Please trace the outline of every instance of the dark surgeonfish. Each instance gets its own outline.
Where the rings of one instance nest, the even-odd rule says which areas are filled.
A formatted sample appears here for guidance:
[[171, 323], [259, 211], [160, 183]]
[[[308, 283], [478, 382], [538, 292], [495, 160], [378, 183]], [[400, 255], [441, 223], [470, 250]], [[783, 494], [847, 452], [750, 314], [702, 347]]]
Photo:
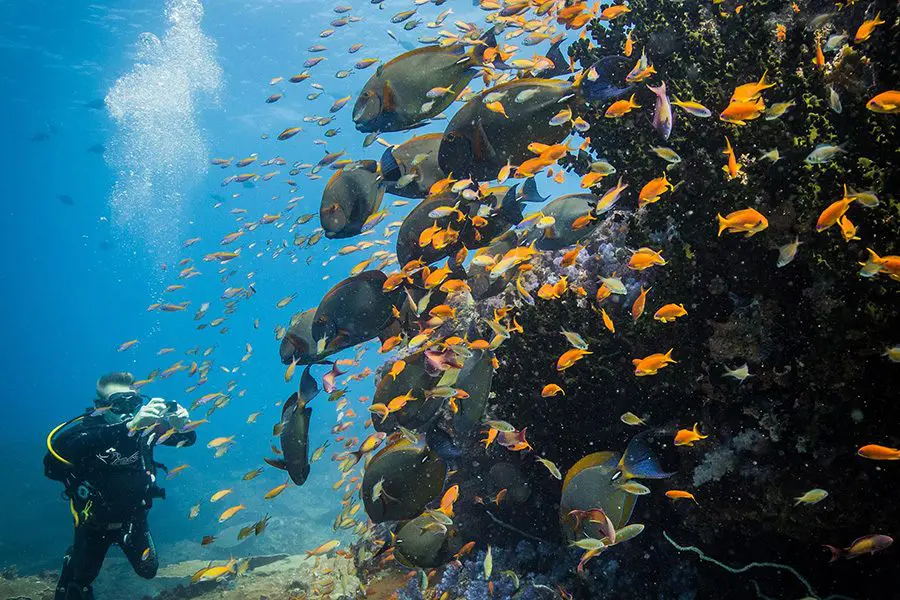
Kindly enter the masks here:
[[[399, 264], [404, 264], [410, 260], [419, 259], [430, 264], [455, 254], [464, 246], [471, 250], [490, 244], [492, 240], [501, 235], [522, 219], [522, 202], [539, 202], [545, 199], [538, 194], [534, 180], [529, 178], [519, 191], [519, 186], [496, 186], [488, 189], [482, 201], [469, 201], [449, 192], [426, 198], [410, 211], [400, 228], [397, 239], [397, 252]], [[437, 248], [432, 244], [421, 245], [422, 231], [435, 226], [445, 229], [449, 227], [459, 234], [457, 239], [443, 247]], [[437, 208], [457, 206], [459, 212], [436, 218], [429, 215]], [[483, 226], [477, 227], [473, 221], [477, 216], [484, 219]]]
[[421, 514], [426, 505], [438, 498], [443, 488], [447, 470], [446, 463], [421, 440], [414, 444], [402, 436], [394, 443], [380, 450], [369, 462], [363, 477], [361, 493], [367, 515], [375, 522], [411, 519]]
[[360, 233], [365, 223], [380, 207], [384, 192], [384, 186], [380, 179], [377, 161], [361, 160], [339, 170], [330, 178], [323, 192], [320, 207], [320, 221], [328, 239], [352, 237]]
[[319, 393], [317, 383], [310, 373], [310, 367], [306, 366], [302, 374], [298, 393], [294, 392], [284, 404], [282, 414], [280, 440], [286, 470], [294, 484], [301, 485], [306, 481], [310, 471], [309, 454], [309, 428], [312, 410], [307, 404]]
[[322, 298], [313, 318], [310, 329], [311, 338], [316, 342], [315, 349], [320, 356], [333, 353], [373, 339], [381, 334], [394, 318], [392, 308], [400, 302], [402, 289], [384, 293], [383, 288], [386, 277], [383, 272], [373, 269], [345, 279], [337, 284]]
[[[482, 43], [474, 44], [469, 48], [461, 44], [455, 44], [445, 47], [435, 45], [418, 48], [402, 54], [379, 67], [366, 83], [355, 104], [352, 117], [359, 132], [388, 132], [405, 130], [415, 127], [445, 110], [460, 94], [477, 73], [476, 67], [481, 65], [485, 49], [496, 46], [496, 40], [492, 31], [488, 31], [482, 38]], [[429, 98], [429, 91], [440, 88], [442, 93]]]
[[425, 198], [431, 186], [447, 176], [438, 166], [438, 151], [442, 137], [442, 133], [433, 133], [414, 137], [403, 143], [386, 149], [380, 161], [380, 169], [388, 193], [407, 198]]
[[[515, 275], [517, 271], [513, 269], [508, 270], [501, 278], [491, 278], [490, 272], [487, 268], [472, 261], [468, 267], [467, 274], [467, 281], [471, 289], [471, 295], [477, 300], [495, 296], [503, 291]], [[488, 245], [478, 250], [474, 256], [483, 255], [493, 257], [498, 256], [502, 257], [506, 253], [519, 245], [519, 238], [517, 232], [511, 230], [496, 238]]]
[[[518, 165], [535, 156], [527, 148], [533, 141], [549, 145], [561, 143], [570, 132], [572, 118], [583, 110], [586, 101], [603, 101], [624, 93], [627, 88], [618, 88], [610, 83], [613, 70], [618, 71], [627, 59], [623, 57], [607, 57], [576, 78], [575, 82], [543, 78], [516, 79], [485, 90], [470, 99], [451, 119], [444, 133], [439, 152], [439, 165], [442, 170], [457, 177], [470, 177], [480, 181], [496, 179], [499, 170], [508, 164]], [[489, 95], [504, 107], [505, 116], [486, 107], [486, 99]], [[568, 116], [560, 115], [568, 110]]]
[[454, 524], [443, 524], [436, 513], [424, 513], [401, 525], [396, 531], [394, 544], [395, 550], [394, 556], [400, 564], [410, 568], [418, 567], [425, 569], [438, 567], [448, 562], [461, 548], [461, 541]]
[[299, 364], [310, 364], [324, 358], [329, 354], [317, 352], [317, 343], [312, 336], [312, 324], [317, 308], [312, 308], [292, 316], [289, 326], [281, 342], [279, 352], [282, 364], [288, 364], [293, 361]]
[[535, 247], [542, 250], [557, 250], [569, 247], [584, 239], [596, 228], [601, 221], [595, 218], [577, 229], [573, 229], [573, 224], [578, 219], [594, 213], [600, 198], [594, 194], [586, 193], [579, 193], [566, 195], [555, 199], [540, 209], [545, 216], [552, 216], [555, 220], [553, 225], [545, 229], [534, 228], [525, 235], [522, 243], [527, 244], [536, 241]]
[[373, 427], [378, 431], [389, 433], [396, 430], [398, 425], [413, 430], [417, 430], [433, 419], [443, 403], [443, 399], [434, 397], [426, 398], [425, 391], [433, 388], [439, 378], [428, 374], [425, 364], [424, 351], [405, 357], [406, 367], [395, 377], [386, 374], [379, 381], [374, 394], [372, 403], [387, 405], [393, 398], [408, 393], [416, 399], [407, 403], [403, 408], [388, 415], [383, 419], [378, 415], [373, 415]]
[[458, 432], [466, 432], [470, 431], [482, 423], [491, 388], [493, 376], [493, 363], [494, 353], [490, 350], [475, 350], [465, 360], [454, 385], [458, 389], [464, 390], [469, 396], [460, 403], [458, 412], [454, 413], [452, 419], [454, 430]]

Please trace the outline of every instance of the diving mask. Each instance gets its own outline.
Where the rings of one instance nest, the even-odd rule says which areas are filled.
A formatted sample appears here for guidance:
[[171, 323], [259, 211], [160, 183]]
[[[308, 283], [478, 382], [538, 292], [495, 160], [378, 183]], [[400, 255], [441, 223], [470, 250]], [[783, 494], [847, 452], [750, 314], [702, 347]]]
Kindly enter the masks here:
[[121, 392], [116, 392], [109, 395], [106, 400], [106, 404], [110, 407], [109, 411], [120, 415], [132, 415], [136, 413], [143, 403], [144, 397], [140, 394], [134, 391], [125, 391]]

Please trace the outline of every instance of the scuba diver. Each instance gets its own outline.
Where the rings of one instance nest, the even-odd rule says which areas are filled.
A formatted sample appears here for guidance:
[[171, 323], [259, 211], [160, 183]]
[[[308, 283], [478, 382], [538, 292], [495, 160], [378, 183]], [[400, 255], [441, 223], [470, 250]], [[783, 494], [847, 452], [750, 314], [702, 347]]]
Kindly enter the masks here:
[[74, 522], [74, 543], [67, 551], [53, 600], [93, 600], [92, 583], [99, 573], [108, 550], [112, 544], [118, 544], [137, 574], [149, 580], [157, 574], [158, 560], [146, 518], [154, 498], [165, 498], [165, 491], [156, 484], [156, 470], [165, 466], [153, 461], [154, 443], [180, 447], [192, 445], [196, 440], [196, 432], [182, 430], [189, 421], [189, 411], [173, 401], [153, 397], [144, 405], [144, 397], [135, 390], [133, 374], [118, 372], [104, 375], [97, 381], [94, 407], [53, 429], [47, 437], [48, 452], [44, 458], [45, 476], [64, 484]]

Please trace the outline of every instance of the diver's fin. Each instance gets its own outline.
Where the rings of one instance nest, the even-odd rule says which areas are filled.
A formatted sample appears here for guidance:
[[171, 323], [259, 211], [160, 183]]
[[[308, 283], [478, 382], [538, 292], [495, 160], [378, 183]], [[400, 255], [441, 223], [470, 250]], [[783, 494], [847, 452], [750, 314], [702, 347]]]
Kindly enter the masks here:
[[586, 73], [581, 76], [579, 85], [583, 95], [588, 101], [606, 101], [623, 95], [630, 91], [634, 86], [618, 87], [613, 81], [621, 81], [624, 77], [616, 77], [617, 73], [629, 64], [629, 58], [622, 56], [606, 56], [595, 63], [587, 70], [596, 72], [597, 76], [593, 82]]
[[389, 81], [385, 81], [382, 92], [382, 108], [384, 112], [395, 112], [397, 105], [397, 100], [395, 92]]
[[543, 197], [539, 194], [536, 182], [534, 176], [526, 179], [522, 187], [521, 193], [519, 197], [522, 201], [529, 202], [541, 202], [546, 201], [549, 197]]
[[381, 171], [382, 175], [386, 181], [391, 181], [391, 182], [399, 180], [402, 175], [400, 167], [393, 154], [393, 148], [391, 147], [385, 149], [380, 161]]
[[546, 78], [553, 78], [570, 72], [570, 66], [568, 61], [561, 51], [561, 46], [564, 39], [561, 35], [559, 39], [555, 40], [551, 46], [545, 57], [553, 63], [554, 67], [541, 73], [539, 77]]

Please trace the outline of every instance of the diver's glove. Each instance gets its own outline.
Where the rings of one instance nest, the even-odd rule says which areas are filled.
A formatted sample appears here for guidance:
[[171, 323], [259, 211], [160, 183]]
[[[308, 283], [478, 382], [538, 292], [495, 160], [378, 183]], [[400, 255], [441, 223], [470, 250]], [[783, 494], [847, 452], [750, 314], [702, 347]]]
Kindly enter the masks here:
[[190, 418], [189, 412], [184, 407], [177, 403], [175, 410], [170, 412], [166, 417], [169, 426], [179, 430], [189, 422]]
[[130, 430], [143, 429], [157, 424], [162, 420], [167, 410], [165, 401], [161, 398], [153, 398], [147, 404], [142, 406], [131, 420], [126, 424]]

